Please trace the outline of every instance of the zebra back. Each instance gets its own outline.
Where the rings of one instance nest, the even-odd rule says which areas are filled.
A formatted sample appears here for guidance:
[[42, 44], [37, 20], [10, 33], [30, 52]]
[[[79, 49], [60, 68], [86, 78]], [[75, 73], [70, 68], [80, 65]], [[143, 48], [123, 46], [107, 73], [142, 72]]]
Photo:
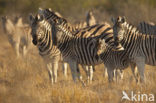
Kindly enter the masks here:
[[138, 29], [140, 33], [152, 35], [156, 35], [156, 25], [153, 23], [147, 23], [143, 21], [144, 22], [140, 22], [137, 28], [138, 28]]

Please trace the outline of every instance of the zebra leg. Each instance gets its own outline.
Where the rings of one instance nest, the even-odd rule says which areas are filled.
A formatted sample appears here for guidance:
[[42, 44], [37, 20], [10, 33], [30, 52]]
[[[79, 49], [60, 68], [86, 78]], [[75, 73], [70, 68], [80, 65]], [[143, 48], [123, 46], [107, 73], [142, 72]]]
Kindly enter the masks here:
[[114, 75], [116, 75], [114, 77], [116, 78], [114, 78], [116, 82], [118, 82], [123, 79], [123, 74], [124, 74], [123, 70], [119, 69], [115, 69], [114, 73], [115, 71]]
[[132, 73], [137, 83], [138, 83], [138, 79], [137, 75], [135, 71], [137, 70], [136, 64], [134, 63], [132, 63], [130, 64]]
[[88, 83], [92, 83], [93, 77], [93, 70], [94, 72], [93, 68], [95, 67], [91, 66], [82, 65], [82, 67], [85, 72], [87, 76], [87, 81]]
[[77, 63], [77, 76], [79, 80], [83, 85], [84, 87], [85, 85], [85, 84], [83, 80], [82, 76], [80, 72], [80, 69]]
[[120, 69], [119, 73], [121, 81], [122, 80], [123, 80], [124, 71]]
[[63, 62], [62, 69], [63, 69], [63, 73], [66, 79], [67, 77], [67, 63]]
[[117, 79], [117, 69], [114, 69], [113, 72], [113, 81], [116, 81]]
[[19, 53], [19, 43], [15, 43], [15, 51], [18, 58], [20, 54]]
[[144, 73], [145, 63], [145, 59], [141, 57], [139, 58], [137, 58], [136, 64], [137, 66], [140, 78], [139, 82], [140, 81], [142, 84], [144, 81]]
[[23, 51], [23, 56], [25, 56], [27, 52], [27, 50], [26, 45], [23, 46], [23, 50], [22, 53]]
[[54, 82], [53, 77], [52, 64], [50, 63], [48, 63], [47, 66], [49, 77], [51, 81], [52, 85]]
[[73, 81], [76, 82], [77, 74], [77, 63], [72, 61], [70, 62], [69, 63], [70, 68], [72, 75]]
[[93, 66], [89, 66], [89, 83], [92, 83], [93, 77]]
[[89, 74], [89, 67], [85, 65], [82, 65], [82, 67], [85, 72], [87, 76], [87, 82], [89, 82], [89, 77], [90, 79]]
[[[78, 64], [77, 62], [73, 62], [73, 61], [69, 62], [70, 68], [71, 69], [72, 77], [75, 83], [76, 82], [76, 79], [78, 77], [79, 81], [83, 84], [83, 86], [85, 86], [84, 81], [82, 79], [80, 74], [80, 72], [78, 72], [79, 71]], [[77, 71], [78, 70], [78, 71]]]
[[54, 83], [58, 82], [57, 81], [57, 74], [58, 66], [58, 62], [54, 62], [53, 64], [52, 62], [53, 75]]
[[107, 78], [108, 76], [107, 69], [104, 65], [104, 78]]
[[112, 68], [108, 68], [110, 69], [107, 69], [108, 76], [108, 80], [109, 82], [113, 82], [113, 76], [114, 70]]

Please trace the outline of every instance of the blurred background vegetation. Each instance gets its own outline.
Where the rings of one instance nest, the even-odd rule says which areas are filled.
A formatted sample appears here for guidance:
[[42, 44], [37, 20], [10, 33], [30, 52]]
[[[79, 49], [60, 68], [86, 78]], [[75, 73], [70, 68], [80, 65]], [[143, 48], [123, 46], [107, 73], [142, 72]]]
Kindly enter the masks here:
[[69, 21], [85, 18], [85, 14], [88, 10], [93, 9], [96, 16], [96, 19], [104, 21], [104, 20], [109, 21], [112, 16], [124, 15], [125, 16], [133, 23], [137, 25], [138, 21], [143, 21], [141, 20], [156, 22], [156, 0], [0, 0], [0, 15], [18, 15], [22, 16], [26, 18], [28, 17], [29, 13], [37, 13], [37, 11], [39, 7], [46, 8], [51, 8], [59, 12], [66, 18], [68, 18]]

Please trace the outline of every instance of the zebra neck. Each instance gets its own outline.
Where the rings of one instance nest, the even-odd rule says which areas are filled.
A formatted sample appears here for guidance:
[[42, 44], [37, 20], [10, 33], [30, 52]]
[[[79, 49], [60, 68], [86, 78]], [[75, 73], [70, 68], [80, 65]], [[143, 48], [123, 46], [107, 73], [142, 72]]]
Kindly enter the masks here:
[[52, 44], [51, 37], [52, 36], [48, 34], [48, 33], [47, 31], [44, 35], [44, 36], [39, 42], [39, 46], [38, 46], [40, 51], [43, 52], [41, 51], [46, 51], [44, 50], [49, 48], [47, 47]]
[[133, 52], [133, 51], [135, 47], [134, 45], [139, 42], [141, 42], [141, 38], [142, 38], [140, 34], [139, 35], [139, 31], [135, 28], [128, 24], [129, 25], [125, 27], [125, 31], [123, 36], [123, 40], [121, 42], [122, 46], [127, 50]]
[[60, 39], [57, 40], [59, 40], [58, 43], [66, 43], [74, 39], [76, 37], [66, 34], [67, 33], [63, 33], [63, 35], [61, 35]]

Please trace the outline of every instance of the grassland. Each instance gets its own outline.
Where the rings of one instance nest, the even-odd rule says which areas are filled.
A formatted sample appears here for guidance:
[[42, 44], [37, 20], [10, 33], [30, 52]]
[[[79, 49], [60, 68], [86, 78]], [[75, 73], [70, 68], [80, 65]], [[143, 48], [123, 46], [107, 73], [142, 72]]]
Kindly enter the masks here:
[[[118, 83], [113, 83], [109, 84], [106, 77], [105, 79], [103, 76], [103, 65], [100, 65], [96, 66], [96, 70], [94, 74], [94, 80], [92, 84], [88, 84], [85, 88], [79, 82], [75, 84], [72, 80], [70, 70], [68, 70], [68, 77], [66, 80], [62, 72], [62, 68], [59, 68], [58, 75], [58, 83], [53, 85], [51, 85], [49, 79], [47, 70], [43, 60], [42, 59], [38, 54], [38, 50], [34, 47], [32, 48], [24, 59], [22, 58], [16, 58], [14, 51], [8, 41], [5, 35], [1, 32], [0, 37], [0, 103], [132, 103], [128, 101], [121, 101], [122, 95], [122, 91], [124, 90], [128, 93], [132, 91], [136, 93], [140, 92], [141, 93], [151, 94], [151, 93], [156, 95], [156, 67], [146, 66], [145, 75], [146, 73], [146, 84], [142, 85], [138, 85], [136, 84], [131, 72], [129, 68], [125, 70], [124, 79]], [[82, 69], [81, 68], [81, 72], [84, 78], [86, 78], [84, 73]]]

